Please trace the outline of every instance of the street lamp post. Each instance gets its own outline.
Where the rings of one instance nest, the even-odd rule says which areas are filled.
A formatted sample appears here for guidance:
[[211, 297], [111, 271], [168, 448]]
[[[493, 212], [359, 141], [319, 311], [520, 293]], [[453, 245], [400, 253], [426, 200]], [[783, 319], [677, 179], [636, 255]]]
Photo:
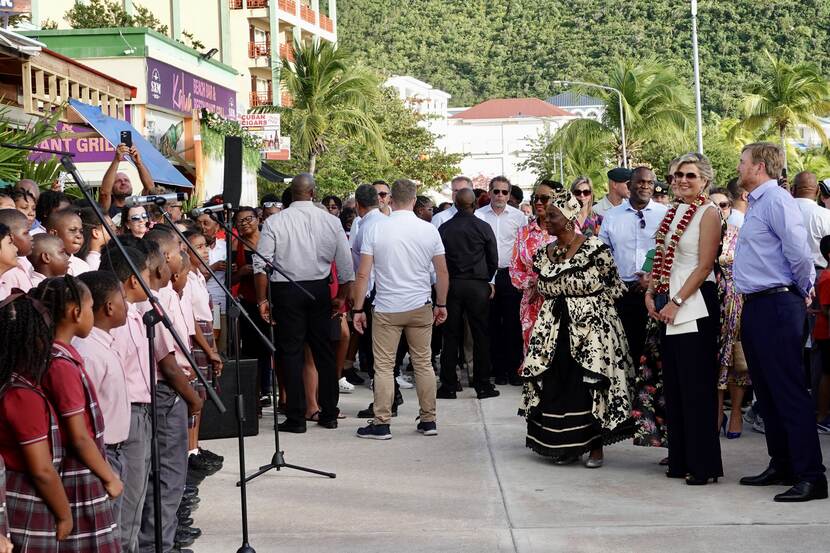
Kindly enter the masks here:
[[693, 60], [695, 93], [696, 113], [697, 137], [698, 152], [703, 155], [703, 131], [702, 120], [701, 97], [699, 66], [698, 39], [697, 24], [697, 0], [691, 0], [692, 33]]
[[578, 81], [574, 81], [554, 80], [552, 84], [560, 84], [566, 86], [573, 84], [582, 86], [593, 87], [615, 92], [618, 96], [619, 106], [622, 149], [622, 161], [623, 167], [627, 168], [628, 166], [625, 127], [623, 105], [623, 97], [622, 93], [619, 89], [609, 86], [586, 82]]

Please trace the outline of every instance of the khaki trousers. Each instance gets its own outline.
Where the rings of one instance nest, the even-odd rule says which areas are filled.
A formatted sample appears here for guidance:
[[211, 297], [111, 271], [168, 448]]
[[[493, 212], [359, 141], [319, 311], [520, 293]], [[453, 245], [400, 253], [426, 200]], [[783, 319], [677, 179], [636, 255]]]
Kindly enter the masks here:
[[404, 332], [409, 346], [409, 351], [415, 375], [415, 384], [419, 402], [421, 422], [434, 422], [436, 415], [436, 381], [431, 362], [431, 344], [433, 317], [432, 305], [428, 304], [411, 311], [396, 313], [387, 313], [373, 312], [373, 320], [374, 390], [374, 404], [375, 424], [389, 424], [392, 415], [391, 410], [394, 397], [394, 371], [395, 359], [401, 332]]

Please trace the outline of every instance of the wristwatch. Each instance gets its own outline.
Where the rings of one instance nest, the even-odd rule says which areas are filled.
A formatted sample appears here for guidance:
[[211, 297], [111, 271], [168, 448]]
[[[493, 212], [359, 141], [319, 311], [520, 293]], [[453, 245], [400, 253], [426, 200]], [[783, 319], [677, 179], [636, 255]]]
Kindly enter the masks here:
[[679, 307], [681, 307], [683, 303], [684, 300], [678, 295], [675, 296], [671, 298], [672, 303], [673, 303]]

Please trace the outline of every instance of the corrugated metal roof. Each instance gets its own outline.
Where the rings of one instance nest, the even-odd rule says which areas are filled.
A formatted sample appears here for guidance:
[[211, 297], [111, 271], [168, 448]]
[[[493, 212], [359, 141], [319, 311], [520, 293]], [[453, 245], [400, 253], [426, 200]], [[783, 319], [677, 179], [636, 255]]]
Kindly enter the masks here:
[[572, 91], [568, 91], [549, 98], [545, 101], [555, 106], [562, 107], [583, 107], [604, 105], [604, 100], [591, 96], [582, 94], [578, 94]]

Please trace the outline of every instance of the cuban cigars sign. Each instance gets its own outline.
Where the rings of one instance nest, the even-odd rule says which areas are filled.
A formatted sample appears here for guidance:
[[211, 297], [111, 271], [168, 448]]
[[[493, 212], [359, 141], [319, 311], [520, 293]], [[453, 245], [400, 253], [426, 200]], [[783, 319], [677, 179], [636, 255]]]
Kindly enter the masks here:
[[261, 152], [262, 159], [269, 160], [285, 160], [290, 159], [290, 138], [280, 136], [281, 132], [281, 125], [280, 114], [242, 114], [239, 119], [241, 126], [261, 140], [263, 145]]
[[147, 58], [147, 104], [174, 111], [189, 116], [194, 109], [198, 110], [204, 108], [211, 112], [216, 113], [227, 119], [233, 119], [237, 118], [236, 107], [236, 92], [152, 58]]

